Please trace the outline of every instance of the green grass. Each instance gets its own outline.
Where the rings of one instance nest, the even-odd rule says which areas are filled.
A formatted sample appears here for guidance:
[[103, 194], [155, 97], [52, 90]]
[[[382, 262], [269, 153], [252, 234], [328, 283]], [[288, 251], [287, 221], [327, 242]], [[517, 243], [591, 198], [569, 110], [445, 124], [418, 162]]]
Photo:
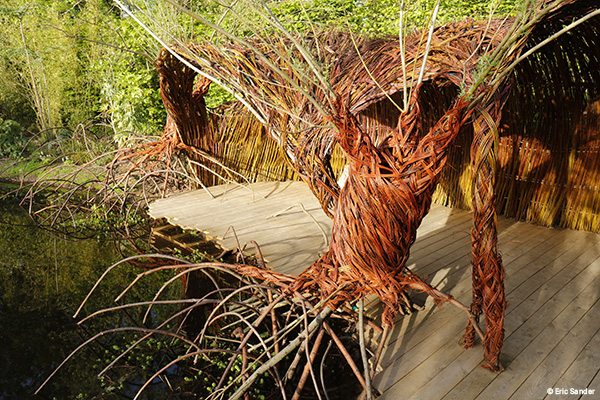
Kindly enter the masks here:
[[59, 158], [41, 158], [34, 157], [30, 158], [17, 160], [11, 159], [0, 159], [0, 181], [33, 183], [41, 179], [47, 181], [68, 180], [73, 184], [81, 184], [104, 176], [104, 172], [101, 167], [94, 167], [98, 174], [94, 174], [91, 169], [82, 167], [71, 163], [67, 160], [63, 160]]

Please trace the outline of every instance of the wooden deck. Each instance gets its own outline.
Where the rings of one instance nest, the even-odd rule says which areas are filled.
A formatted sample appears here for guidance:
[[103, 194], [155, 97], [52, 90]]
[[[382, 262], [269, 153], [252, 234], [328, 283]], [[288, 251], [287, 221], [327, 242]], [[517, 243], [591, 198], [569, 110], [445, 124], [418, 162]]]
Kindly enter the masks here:
[[[501, 357], [506, 370], [499, 374], [481, 368], [482, 350], [480, 345], [464, 351], [458, 344], [467, 320], [459, 310], [447, 305], [437, 309], [428, 298], [425, 310], [399, 318], [383, 355], [383, 371], [377, 375], [374, 384], [383, 394], [382, 399], [555, 399], [600, 398], [600, 235], [584, 232], [551, 229], [499, 218], [499, 243], [506, 270], [506, 288], [508, 307], [505, 322], [505, 341]], [[452, 210], [443, 225], [439, 227], [439, 208], [434, 208], [421, 227], [419, 237], [411, 252], [410, 267], [421, 276], [429, 276], [433, 284], [465, 304], [470, 304], [471, 280], [469, 268], [469, 239], [470, 219], [469, 212]], [[596, 390], [593, 395], [547, 395], [548, 388]]]
[[214, 239], [224, 248], [233, 249], [246, 244], [247, 253], [257, 254], [251, 240], [259, 244], [262, 255], [272, 269], [289, 274], [298, 275], [327, 249], [332, 222], [322, 211], [319, 203], [303, 182], [263, 182], [244, 187], [237, 185], [224, 185], [179, 194], [156, 201], [149, 206], [149, 214], [154, 218], [165, 218], [171, 223], [185, 228], [204, 232], [209, 238]]
[[[499, 218], [499, 243], [507, 273], [506, 286], [508, 306], [505, 322], [505, 341], [501, 358], [506, 370], [498, 374], [479, 367], [483, 352], [480, 345], [464, 351], [458, 344], [467, 322], [463, 313], [448, 305], [436, 309], [431, 299], [419, 297], [425, 304], [425, 310], [398, 318], [395, 328], [390, 336], [382, 358], [382, 371], [375, 377], [374, 386], [383, 393], [380, 399], [458, 399], [599, 399], [600, 392], [600, 235], [584, 232], [551, 229]], [[434, 205], [418, 231], [418, 238], [411, 251], [410, 269], [468, 305], [471, 296], [470, 255], [470, 213]], [[259, 210], [262, 206], [252, 202], [263, 201], [256, 193], [270, 193], [266, 186], [255, 191], [254, 201], [250, 191], [250, 206], [237, 206], [233, 203], [220, 203], [218, 220], [233, 217], [222, 222], [225, 230], [232, 224], [238, 234], [244, 233], [244, 224], [251, 224], [247, 233], [265, 249], [268, 243], [280, 241], [286, 243], [270, 256], [277, 262], [277, 251], [301, 251], [301, 239], [315, 247], [311, 248], [313, 260], [325, 247], [321, 232], [310, 217], [298, 207], [287, 211], [306, 217], [307, 221], [300, 223], [301, 219], [291, 220], [287, 232], [284, 224], [277, 233], [270, 232], [263, 243], [261, 237], [261, 219], [300, 202], [320, 224], [323, 213], [310, 202], [310, 192], [298, 186], [297, 191], [285, 201], [286, 195], [270, 203], [268, 213]], [[293, 268], [285, 268], [285, 259], [271, 265], [282, 272], [297, 273], [310, 264], [310, 255], [304, 252]], [[167, 199], [161, 206], [164, 212], [158, 213], [158, 202], [151, 206], [151, 215], [168, 217], [175, 222], [183, 223], [169, 208]], [[210, 210], [210, 206], [196, 203], [190, 197], [177, 206], [199, 215], [199, 210]], [[198, 218], [198, 225], [182, 224], [203, 231], [211, 215], [207, 214]], [[324, 217], [321, 227], [328, 233], [331, 225]], [[565, 390], [567, 394], [548, 394], [548, 390]], [[588, 390], [586, 394], [570, 394], [571, 390]], [[308, 196], [301, 198], [302, 189]], [[223, 201], [218, 197], [211, 202]]]

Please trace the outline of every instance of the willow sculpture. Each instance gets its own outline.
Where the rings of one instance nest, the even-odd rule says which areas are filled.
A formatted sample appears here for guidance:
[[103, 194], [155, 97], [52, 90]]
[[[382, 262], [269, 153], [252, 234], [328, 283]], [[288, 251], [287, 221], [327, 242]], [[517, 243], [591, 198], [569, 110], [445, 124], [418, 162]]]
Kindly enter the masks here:
[[[386, 333], [401, 307], [411, 307], [406, 290], [415, 289], [430, 294], [438, 302], [458, 302], [429, 285], [405, 266], [418, 227], [428, 210], [452, 145], [470, 131], [471, 206], [473, 211], [472, 248], [473, 301], [470, 310], [463, 306], [469, 317], [463, 344], [473, 346], [480, 315], [485, 314], [484, 367], [494, 370], [502, 369], [499, 358], [504, 336], [504, 271], [497, 241], [497, 186], [498, 146], [500, 131], [512, 129], [503, 123], [511, 94], [523, 85], [520, 77], [537, 69], [548, 53], [556, 52], [575, 35], [579, 36], [580, 66], [585, 72], [580, 91], [588, 101], [598, 97], [598, 31], [598, 1], [566, 0], [533, 4], [518, 18], [477, 22], [465, 21], [414, 33], [401, 40], [361, 38], [337, 31], [314, 33], [299, 38], [275, 22], [275, 31], [248, 42], [238, 39], [226, 44], [177, 44], [163, 50], [156, 65], [161, 75], [161, 93], [178, 134], [187, 145], [199, 146], [201, 151], [210, 152], [217, 125], [207, 121], [202, 99], [207, 81], [226, 82], [251, 116], [276, 143], [297, 175], [307, 182], [334, 223], [329, 251], [296, 279], [259, 268], [239, 266], [241, 272], [275, 282], [285, 282], [285, 290], [313, 293], [328, 300], [331, 307], [370, 294], [377, 294], [384, 304], [383, 323]], [[339, 171], [334, 171], [330, 160], [340, 148], [347, 164], [345, 184], [338, 185]], [[198, 90], [193, 89], [195, 75], [203, 76]]]

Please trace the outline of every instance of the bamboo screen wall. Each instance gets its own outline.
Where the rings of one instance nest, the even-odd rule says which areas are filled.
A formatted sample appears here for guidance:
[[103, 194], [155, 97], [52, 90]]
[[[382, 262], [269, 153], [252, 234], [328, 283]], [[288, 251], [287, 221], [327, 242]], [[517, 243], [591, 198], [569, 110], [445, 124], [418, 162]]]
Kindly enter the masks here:
[[[541, 225], [600, 232], [600, 26], [596, 17], [592, 22], [586, 23], [549, 44], [518, 66], [512, 78], [514, 82], [511, 94], [504, 109], [501, 125], [496, 186], [498, 212], [508, 217]], [[466, 131], [460, 135], [451, 151], [449, 163], [433, 200], [441, 204], [467, 209], [471, 207], [469, 161], [468, 151], [473, 133]], [[540, 26], [531, 35], [527, 47], [531, 47], [544, 37], [544, 31], [556, 31], [563, 21], [549, 19], [555, 26]]]
[[[595, 101], [588, 104], [585, 109], [570, 113], [560, 109], [566, 106], [564, 102], [549, 103], [554, 110], [543, 120], [537, 112], [514, 112], [504, 119], [505, 124], [499, 144], [499, 164], [496, 188], [498, 203], [498, 212], [508, 217], [541, 225], [600, 232], [600, 101]], [[469, 186], [471, 182], [469, 167], [469, 154], [463, 150], [468, 149], [472, 136], [472, 132], [463, 132], [451, 151], [449, 163], [434, 196], [434, 202], [448, 206], [469, 209], [471, 205]], [[512, 108], [516, 96], [512, 96], [507, 106]], [[520, 130], [509, 130], [508, 126], [518, 126]], [[544, 128], [536, 131], [536, 123]]]

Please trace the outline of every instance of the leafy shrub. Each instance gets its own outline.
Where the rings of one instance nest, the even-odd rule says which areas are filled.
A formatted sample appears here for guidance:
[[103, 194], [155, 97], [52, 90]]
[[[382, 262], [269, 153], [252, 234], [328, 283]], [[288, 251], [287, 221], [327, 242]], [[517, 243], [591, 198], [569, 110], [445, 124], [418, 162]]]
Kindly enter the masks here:
[[0, 156], [14, 158], [19, 156], [25, 146], [26, 141], [23, 137], [23, 128], [18, 122], [8, 119], [0, 119]]

